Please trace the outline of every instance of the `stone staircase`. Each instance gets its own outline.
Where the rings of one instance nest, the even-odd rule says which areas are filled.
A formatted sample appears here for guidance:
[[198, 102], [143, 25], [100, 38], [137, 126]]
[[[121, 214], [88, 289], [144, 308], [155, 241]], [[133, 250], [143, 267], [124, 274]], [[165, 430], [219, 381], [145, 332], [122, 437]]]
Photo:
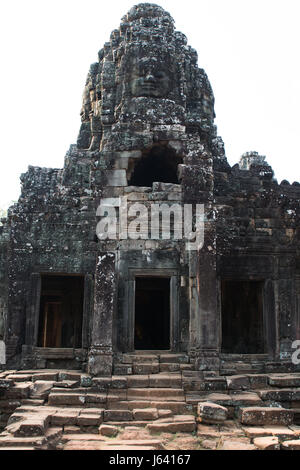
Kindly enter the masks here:
[[185, 354], [174, 354], [163, 352], [154, 354], [153, 352], [145, 351], [143, 352], [128, 354], [130, 353], [119, 355], [118, 360], [114, 366], [114, 374], [119, 375], [128, 375], [132, 374], [137, 375], [154, 374], [166, 372], [180, 372], [183, 370], [193, 370], [193, 365], [189, 363], [189, 356]]
[[287, 442], [292, 441], [291, 448], [300, 448], [300, 407], [300, 373], [243, 374], [223, 376], [214, 372], [196, 371], [181, 366], [189, 365], [183, 355], [143, 355], [122, 355], [126, 366], [131, 364], [132, 370], [128, 375], [114, 375], [110, 377], [93, 377], [79, 371], [50, 370], [8, 371], [0, 373], [0, 421], [3, 430], [0, 436], [0, 449], [95, 449], [163, 449], [165, 444], [159, 435], [190, 434], [200, 445], [203, 440], [203, 432], [209, 434], [206, 427], [218, 426], [218, 431], [214, 431], [216, 440], [222, 438], [224, 426], [235, 426], [254, 449], [254, 439], [269, 438], [258, 442], [261, 447], [275, 444], [275, 448], [289, 448]]

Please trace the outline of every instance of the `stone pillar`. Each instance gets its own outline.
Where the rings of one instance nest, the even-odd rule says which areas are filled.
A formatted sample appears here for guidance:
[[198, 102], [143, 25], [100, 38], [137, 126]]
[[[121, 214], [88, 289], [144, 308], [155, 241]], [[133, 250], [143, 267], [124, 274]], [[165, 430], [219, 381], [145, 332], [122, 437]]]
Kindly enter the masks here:
[[99, 254], [95, 275], [94, 308], [92, 324], [91, 345], [89, 352], [88, 365], [88, 372], [94, 376], [108, 376], [112, 374], [113, 352], [113, 322], [115, 305], [116, 287], [115, 254], [111, 252], [103, 252]]
[[204, 204], [204, 244], [198, 252], [191, 251], [189, 255], [190, 299], [190, 343], [189, 352], [194, 362], [196, 370], [219, 370], [220, 322], [217, 301], [216, 248], [216, 226], [213, 205], [213, 192], [214, 188], [213, 171], [213, 162], [210, 154], [206, 152], [196, 138], [195, 141], [189, 141], [186, 165], [182, 165], [181, 170], [184, 198], [184, 203]]
[[294, 279], [279, 279], [277, 282], [278, 304], [278, 315], [279, 337], [279, 360], [283, 362], [286, 361], [291, 361], [291, 357], [294, 351], [292, 344], [295, 339], [300, 339], [300, 338], [296, 338], [296, 300], [295, 283]]
[[205, 223], [205, 239], [203, 248], [194, 257], [192, 262], [193, 267], [190, 262], [190, 284], [191, 282], [190, 297], [190, 353], [194, 360], [196, 370], [219, 370], [220, 332], [220, 322], [217, 303], [217, 286], [216, 263], [215, 240], [214, 242], [215, 231], [213, 225]]

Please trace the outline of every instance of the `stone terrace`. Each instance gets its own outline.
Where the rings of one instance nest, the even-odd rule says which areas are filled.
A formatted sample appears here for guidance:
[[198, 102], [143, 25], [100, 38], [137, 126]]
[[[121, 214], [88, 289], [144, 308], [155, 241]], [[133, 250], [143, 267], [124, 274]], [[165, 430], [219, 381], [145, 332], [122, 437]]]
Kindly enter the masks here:
[[0, 436], [0, 450], [64, 449], [69, 450], [83, 450], [186, 449], [258, 450], [300, 449], [300, 373], [266, 373], [220, 376], [213, 373], [179, 369], [184, 362], [182, 357], [174, 358], [176, 372], [164, 371], [149, 372], [146, 368], [137, 369], [139, 373], [106, 377], [93, 377], [80, 371], [50, 370], [5, 371], [0, 373], [0, 421], [2, 429]]

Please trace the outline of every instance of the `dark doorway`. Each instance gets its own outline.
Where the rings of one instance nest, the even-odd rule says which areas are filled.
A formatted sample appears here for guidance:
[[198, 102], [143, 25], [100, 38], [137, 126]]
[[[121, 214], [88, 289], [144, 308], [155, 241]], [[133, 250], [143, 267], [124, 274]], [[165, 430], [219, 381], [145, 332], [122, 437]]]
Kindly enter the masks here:
[[153, 182], [158, 182], [179, 184], [177, 173], [178, 164], [182, 163], [182, 158], [177, 156], [173, 150], [163, 146], [155, 146], [147, 153], [143, 154], [140, 160], [135, 165], [132, 175], [128, 184], [133, 186], [152, 187]]
[[84, 276], [78, 276], [42, 275], [42, 281], [41, 300], [40, 304], [39, 327], [38, 346], [42, 347], [63, 348], [82, 348], [82, 327], [83, 305], [84, 281]]
[[222, 281], [222, 350], [224, 353], [249, 354], [261, 354], [265, 352], [263, 309], [263, 282], [257, 281]]
[[170, 278], [152, 277], [136, 277], [135, 304], [135, 349], [140, 350], [166, 350], [170, 349]]

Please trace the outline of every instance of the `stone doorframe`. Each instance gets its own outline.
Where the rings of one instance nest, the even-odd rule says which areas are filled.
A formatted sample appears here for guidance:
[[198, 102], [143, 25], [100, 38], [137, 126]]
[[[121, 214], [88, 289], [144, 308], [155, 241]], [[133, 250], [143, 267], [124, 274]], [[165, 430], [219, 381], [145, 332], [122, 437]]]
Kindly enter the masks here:
[[[273, 279], [264, 278], [257, 276], [242, 276], [236, 277], [226, 275], [228, 276], [223, 276], [218, 279], [218, 304], [220, 328], [219, 333], [220, 337], [219, 338], [221, 348], [222, 346], [222, 313], [221, 290], [221, 281], [258, 281], [262, 283], [263, 319], [263, 331], [265, 347], [265, 353], [261, 354], [261, 356], [268, 356], [271, 361], [276, 358], [278, 343], [277, 315], [275, 301], [275, 287]], [[222, 352], [222, 348], [221, 350], [222, 356], [226, 356], [226, 354]]]
[[163, 277], [170, 278], [170, 351], [174, 352], [178, 351], [179, 337], [179, 293], [178, 284], [179, 280], [178, 271], [175, 269], [168, 269], [160, 268], [156, 269], [136, 268], [129, 268], [128, 271], [127, 298], [125, 304], [124, 333], [127, 340], [127, 346], [128, 352], [135, 352], [134, 344], [135, 324], [135, 281], [136, 277]]
[[26, 321], [25, 342], [26, 346], [37, 347], [38, 345], [38, 338], [39, 318], [40, 310], [41, 288], [41, 283], [42, 275], [48, 274], [55, 275], [79, 275], [84, 277], [84, 291], [83, 308], [82, 331], [82, 348], [88, 348], [90, 341], [90, 328], [89, 324], [91, 315], [91, 310], [93, 306], [93, 302], [92, 298], [93, 294], [93, 282], [94, 284], [93, 276], [89, 274], [71, 273], [57, 273], [50, 271], [52, 272], [32, 273], [30, 277], [30, 287], [27, 300]]

